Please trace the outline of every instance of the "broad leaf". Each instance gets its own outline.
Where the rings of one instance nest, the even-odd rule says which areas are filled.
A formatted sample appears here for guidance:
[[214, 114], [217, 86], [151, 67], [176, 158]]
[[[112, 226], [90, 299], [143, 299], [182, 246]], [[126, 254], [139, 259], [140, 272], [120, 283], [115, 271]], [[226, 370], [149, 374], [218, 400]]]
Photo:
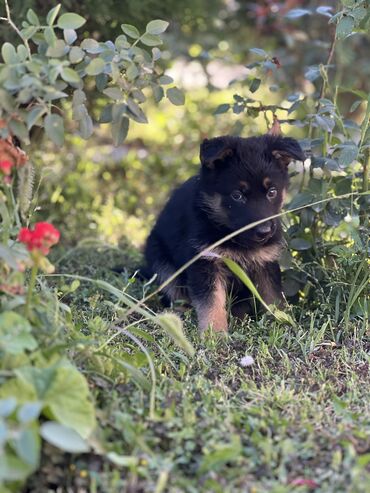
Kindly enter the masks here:
[[128, 24], [122, 24], [121, 27], [122, 30], [125, 34], [134, 39], [138, 39], [140, 36], [140, 34], [136, 27]]
[[174, 87], [167, 90], [166, 93], [167, 98], [171, 101], [172, 104], [177, 105], [183, 105], [185, 101], [185, 97], [183, 93], [176, 87]]
[[27, 319], [16, 313], [11, 311], [4, 311], [0, 316], [0, 352], [3, 352], [16, 355], [17, 354], [22, 354], [26, 349], [31, 351], [37, 348], [37, 343], [31, 333], [31, 327]]
[[60, 449], [70, 453], [87, 453], [90, 449], [88, 445], [82, 437], [74, 430], [68, 427], [53, 421], [49, 421], [41, 424], [40, 433], [43, 439]]
[[146, 27], [146, 32], [153, 35], [157, 35], [161, 34], [166, 31], [166, 30], [169, 25], [170, 24], [166, 21], [161, 20], [157, 19], [159, 20], [153, 20], [148, 23]]
[[59, 17], [57, 24], [58, 27], [62, 29], [77, 29], [84, 25], [86, 21], [83, 17], [77, 14], [73, 13], [65, 13]]

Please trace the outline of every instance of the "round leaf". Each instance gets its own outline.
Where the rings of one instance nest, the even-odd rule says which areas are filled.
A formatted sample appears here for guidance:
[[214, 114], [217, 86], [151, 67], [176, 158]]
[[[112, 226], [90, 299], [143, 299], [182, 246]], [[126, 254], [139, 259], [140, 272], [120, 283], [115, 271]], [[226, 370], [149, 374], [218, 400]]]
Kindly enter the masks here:
[[58, 27], [62, 29], [77, 29], [84, 25], [86, 21], [83, 17], [77, 14], [73, 13], [65, 13], [59, 17], [57, 24]]
[[140, 38], [142, 43], [148, 46], [156, 46], [162, 44], [162, 41], [160, 37], [156, 35], [148, 34], [150, 33], [146, 33]]
[[134, 39], [138, 39], [140, 36], [140, 34], [136, 27], [128, 24], [122, 24], [121, 27], [122, 30], [125, 34]]
[[60, 449], [70, 453], [84, 453], [89, 451], [89, 447], [82, 437], [77, 432], [70, 428], [53, 421], [49, 421], [42, 424], [40, 431], [41, 436], [49, 443]]
[[91, 61], [85, 70], [88, 75], [94, 76], [99, 74], [103, 72], [104, 71], [105, 63], [103, 59], [100, 58], [96, 58], [92, 60]]
[[168, 89], [166, 93], [167, 98], [171, 101], [172, 104], [177, 105], [183, 105], [185, 101], [185, 99], [184, 95], [178, 88], [174, 87], [169, 89]]
[[61, 76], [66, 82], [74, 84], [78, 84], [81, 80], [81, 79], [78, 73], [74, 70], [68, 67], [65, 67], [62, 69]]
[[153, 20], [148, 23], [146, 27], [146, 32], [153, 35], [157, 35], [162, 33], [165, 32], [169, 24], [167, 21], [165, 21], [157, 19], [158, 20]]
[[309, 241], [303, 238], [295, 238], [290, 241], [290, 247], [295, 250], [307, 250], [311, 248], [312, 247], [312, 243]]

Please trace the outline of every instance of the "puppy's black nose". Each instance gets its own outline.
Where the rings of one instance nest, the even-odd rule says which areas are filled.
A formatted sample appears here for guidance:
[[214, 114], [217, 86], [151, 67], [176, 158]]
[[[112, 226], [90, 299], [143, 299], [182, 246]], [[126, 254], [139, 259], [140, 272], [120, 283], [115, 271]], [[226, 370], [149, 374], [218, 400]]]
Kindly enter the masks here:
[[260, 242], [268, 237], [273, 233], [274, 225], [273, 221], [270, 220], [263, 223], [255, 227], [255, 233], [256, 237]]

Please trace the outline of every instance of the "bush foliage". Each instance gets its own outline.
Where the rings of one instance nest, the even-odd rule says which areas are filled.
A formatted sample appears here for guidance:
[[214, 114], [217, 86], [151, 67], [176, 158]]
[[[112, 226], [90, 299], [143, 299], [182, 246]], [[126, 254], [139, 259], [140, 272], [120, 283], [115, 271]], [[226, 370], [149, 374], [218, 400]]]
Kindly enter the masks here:
[[[362, 45], [369, 44], [370, 8], [367, 1], [345, 0], [340, 6], [295, 2], [228, 3], [204, 1], [181, 18], [181, 2], [166, 16], [171, 22], [149, 18], [143, 1], [144, 18], [136, 26], [112, 13], [113, 3], [86, 2], [71, 12], [45, 2], [49, 12], [36, 9], [33, 2], [15, 3], [12, 13], [6, 1], [3, 22], [16, 39], [2, 43], [0, 73], [0, 491], [47, 491], [51, 484], [67, 484], [55, 464], [67, 465], [71, 454], [82, 462], [69, 463], [68, 479], [77, 466], [82, 476], [72, 484], [96, 491], [201, 491], [221, 491], [225, 473], [231, 491], [267, 491], [290, 491], [296, 487], [319, 488], [317, 479], [305, 479], [304, 468], [320, 477], [320, 491], [342, 491], [346, 482], [360, 493], [369, 478], [367, 455], [361, 447], [369, 438], [369, 426], [359, 418], [364, 406], [368, 307], [368, 245], [369, 220], [370, 102], [367, 64], [353, 66], [353, 58], [367, 56]], [[173, 313], [161, 312], [150, 283], [145, 285], [134, 276], [141, 256], [132, 245], [141, 244], [156, 214], [172, 187], [195, 172], [200, 138], [221, 133], [246, 134], [270, 130], [288, 132], [298, 138], [307, 155], [306, 163], [291, 163], [292, 191], [282, 216], [286, 231], [287, 249], [282, 260], [286, 296], [295, 305], [286, 314], [269, 309], [274, 319], [265, 316], [259, 321], [244, 321], [226, 343], [212, 338], [200, 342], [190, 314], [184, 316], [190, 337], [184, 336], [183, 321]], [[325, 347], [343, 348], [338, 361], [352, 369], [353, 395], [342, 398], [339, 374], [328, 371], [334, 355], [325, 352]], [[322, 448], [317, 449], [311, 416], [318, 412], [321, 428], [327, 425], [323, 406], [329, 398], [335, 417]], [[286, 408], [302, 415], [307, 438], [294, 418], [294, 440], [298, 440], [297, 464], [289, 465], [294, 445], [286, 418], [278, 413]], [[210, 75], [211, 62], [221, 63], [219, 70], [236, 67], [238, 76], [220, 90]], [[174, 83], [183, 63], [186, 71], [197, 70], [186, 96]], [[293, 387], [301, 386], [299, 407], [289, 389], [270, 374], [274, 366]], [[245, 359], [246, 348], [259, 347], [251, 373], [240, 373], [254, 358]], [[322, 351], [329, 360], [302, 384]], [[322, 474], [314, 454], [336, 473], [334, 479]], [[328, 457], [325, 450], [336, 439], [342, 453]], [[317, 402], [307, 402], [317, 379], [321, 386]], [[108, 26], [95, 20], [95, 8], [111, 18]], [[240, 42], [242, 35], [259, 41], [258, 47]], [[239, 267], [225, 260], [233, 272], [243, 277]], [[28, 4], [23, 23], [16, 15]], [[82, 480], [84, 467], [90, 470], [88, 482]], [[114, 273], [118, 263], [124, 267], [124, 275]], [[164, 6], [153, 8], [154, 17], [162, 13]], [[82, 29], [97, 27], [98, 33], [90, 34]], [[301, 28], [308, 24], [313, 40]], [[240, 410], [251, 403], [247, 417]], [[198, 437], [195, 423], [205, 429]], [[257, 379], [248, 387], [245, 377]], [[247, 474], [241, 478], [240, 463]]]

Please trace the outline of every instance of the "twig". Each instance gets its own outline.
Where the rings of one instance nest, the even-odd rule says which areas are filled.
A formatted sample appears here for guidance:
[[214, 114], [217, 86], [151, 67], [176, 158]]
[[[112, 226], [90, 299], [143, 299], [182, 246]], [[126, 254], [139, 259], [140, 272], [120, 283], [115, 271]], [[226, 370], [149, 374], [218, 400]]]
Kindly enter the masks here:
[[9, 24], [22, 40], [25, 46], [27, 51], [28, 57], [31, 60], [32, 57], [30, 48], [27, 39], [25, 39], [21, 32], [11, 19], [10, 9], [9, 7], [8, 0], [4, 0], [5, 4], [6, 13], [7, 17], [0, 17], [0, 20], [6, 21]]

